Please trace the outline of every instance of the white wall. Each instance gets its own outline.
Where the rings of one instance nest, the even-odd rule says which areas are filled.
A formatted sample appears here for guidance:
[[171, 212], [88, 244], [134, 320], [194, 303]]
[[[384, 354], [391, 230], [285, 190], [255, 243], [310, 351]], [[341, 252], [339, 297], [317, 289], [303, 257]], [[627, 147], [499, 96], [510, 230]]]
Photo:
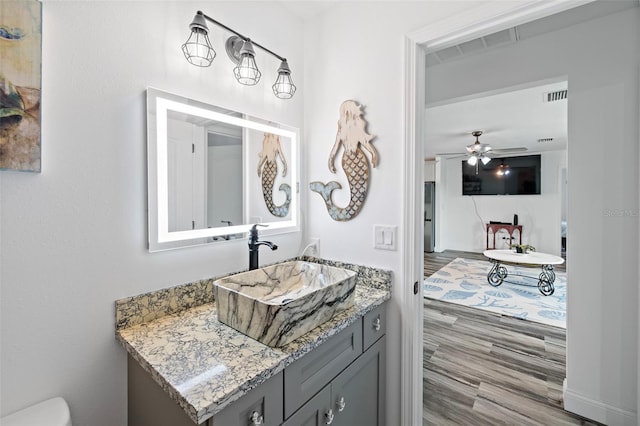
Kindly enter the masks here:
[[[638, 84], [640, 11], [636, 8], [563, 29], [464, 60], [427, 69], [429, 103], [560, 76], [567, 76], [569, 92], [568, 116], [568, 253], [567, 390], [565, 400], [567, 409], [609, 424], [637, 424], [638, 332], [638, 180], [639, 130]], [[473, 78], [469, 78], [468, 70], [473, 70]]]
[[206, 225], [210, 227], [227, 226], [220, 221], [229, 221], [233, 224], [239, 224], [244, 222], [242, 205], [243, 201], [243, 176], [242, 139], [237, 139], [238, 145], [208, 146], [206, 150], [207, 154], [207, 220]]
[[[561, 210], [560, 175], [561, 166], [566, 165], [566, 151], [549, 151], [541, 154], [541, 195], [493, 196], [488, 195], [478, 196], [462, 196], [462, 162], [459, 158], [440, 161], [444, 174], [436, 184], [438, 189], [437, 200], [440, 221], [436, 224], [440, 229], [442, 241], [438, 244], [438, 251], [450, 249], [477, 252], [483, 252], [486, 247], [486, 224], [493, 220], [512, 223], [514, 214], [518, 214], [518, 223], [523, 226], [522, 243], [535, 246], [537, 251], [559, 255], [561, 251], [561, 239], [560, 232]], [[500, 238], [509, 234], [502, 232], [497, 234], [496, 248], [508, 248], [508, 241]], [[490, 240], [492, 244], [492, 234]]]
[[[185, 61], [179, 47], [188, 37], [188, 25], [199, 8], [288, 58], [296, 85], [304, 86], [302, 21], [292, 17], [276, 2], [89, 2], [49, 1], [43, 2], [42, 174], [1, 172], [1, 375], [0, 416], [57, 394], [69, 401], [74, 425], [109, 426], [126, 425], [126, 354], [114, 337], [114, 300], [248, 267], [246, 240], [150, 254], [147, 250], [146, 213], [146, 136], [145, 89], [149, 86], [302, 128], [305, 90], [300, 90], [291, 101], [277, 100], [270, 91], [279, 62], [258, 51], [258, 62], [264, 78], [255, 88], [238, 85], [232, 77], [232, 63], [227, 59], [220, 30], [212, 28], [212, 42], [218, 54], [211, 68], [196, 68]], [[261, 262], [271, 262], [297, 255], [302, 238], [299, 233], [271, 237], [280, 250], [261, 252]]]
[[[338, 174], [329, 173], [327, 163], [336, 135], [340, 103], [352, 99], [364, 105], [364, 117], [369, 124], [368, 132], [377, 136], [372, 142], [381, 157], [378, 167], [371, 169], [370, 189], [363, 209], [355, 219], [347, 222], [337, 222], [331, 219], [320, 196], [312, 192], [308, 197], [308, 236], [321, 238], [321, 253], [323, 257], [342, 260], [390, 269], [394, 272], [394, 287], [388, 324], [387, 425], [400, 425], [400, 347], [401, 335], [398, 302], [400, 289], [414, 284], [410, 279], [403, 280], [401, 276], [401, 251], [373, 250], [373, 224], [398, 225], [398, 235], [402, 234], [403, 167], [403, 91], [404, 35], [410, 32], [470, 7], [469, 2], [340, 2], [328, 12], [307, 23], [305, 30], [305, 79], [307, 83], [305, 97], [305, 136], [307, 153], [305, 166], [309, 181], [339, 180], [345, 189], [334, 195], [334, 202], [342, 207], [347, 204], [348, 192], [339, 157], [336, 161]], [[308, 184], [301, 189], [308, 191]]]

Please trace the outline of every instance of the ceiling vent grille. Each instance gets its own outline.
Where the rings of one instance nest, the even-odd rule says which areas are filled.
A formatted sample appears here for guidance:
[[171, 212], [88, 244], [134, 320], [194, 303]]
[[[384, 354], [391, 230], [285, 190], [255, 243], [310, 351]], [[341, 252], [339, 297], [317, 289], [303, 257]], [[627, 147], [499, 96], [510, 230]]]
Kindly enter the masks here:
[[550, 92], [544, 94], [544, 101], [547, 102], [553, 102], [562, 100], [567, 99], [567, 89], [562, 89], [564, 90], [561, 90]]
[[538, 141], [536, 142], [540, 143], [544, 143], [553, 141], [553, 138], [541, 138], [536, 140]]
[[484, 53], [489, 49], [514, 43], [518, 40], [518, 36], [516, 28], [510, 28], [478, 38], [452, 46], [427, 54], [427, 67], [475, 54]]

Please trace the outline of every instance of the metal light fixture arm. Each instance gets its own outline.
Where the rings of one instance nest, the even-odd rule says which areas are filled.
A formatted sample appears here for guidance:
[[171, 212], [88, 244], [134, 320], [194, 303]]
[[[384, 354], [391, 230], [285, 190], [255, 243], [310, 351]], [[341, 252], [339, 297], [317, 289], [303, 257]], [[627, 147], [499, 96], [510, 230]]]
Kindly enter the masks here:
[[283, 57], [263, 46], [251, 39], [236, 31], [222, 23], [212, 18], [206, 14], [199, 10], [198, 9], [197, 14], [201, 15], [208, 21], [232, 33], [240, 38], [244, 41], [250, 41], [253, 45], [270, 54], [275, 57], [281, 61], [286, 61], [286, 58]]
[[254, 42], [249, 38], [198, 10], [190, 26], [191, 34], [188, 39], [182, 46], [182, 50], [187, 60], [194, 65], [207, 68], [214, 60], [216, 53], [208, 37], [208, 29], [206, 22], [212, 23], [233, 34], [226, 42], [225, 47], [229, 56], [237, 66], [233, 70], [236, 80], [241, 84], [249, 86], [255, 85], [260, 80], [261, 74], [255, 61], [255, 52], [253, 46], [256, 46], [265, 52], [280, 60], [280, 64], [277, 70], [278, 76], [272, 87], [275, 96], [282, 99], [289, 99], [296, 93], [296, 87], [291, 78], [291, 70], [285, 58], [262, 45]]

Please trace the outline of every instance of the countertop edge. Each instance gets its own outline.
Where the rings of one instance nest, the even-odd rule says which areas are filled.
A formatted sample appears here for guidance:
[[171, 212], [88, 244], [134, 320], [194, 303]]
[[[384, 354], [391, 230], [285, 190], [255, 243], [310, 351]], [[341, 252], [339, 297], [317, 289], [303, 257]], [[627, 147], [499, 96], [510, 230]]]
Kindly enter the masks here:
[[198, 414], [194, 406], [191, 404], [146, 360], [134, 347], [130, 345], [128, 341], [120, 334], [120, 330], [116, 330], [116, 338], [123, 346], [127, 352], [141, 367], [145, 371], [150, 374], [153, 380], [175, 401], [176, 401], [185, 412], [196, 424], [198, 424], [207, 419], [198, 420]]

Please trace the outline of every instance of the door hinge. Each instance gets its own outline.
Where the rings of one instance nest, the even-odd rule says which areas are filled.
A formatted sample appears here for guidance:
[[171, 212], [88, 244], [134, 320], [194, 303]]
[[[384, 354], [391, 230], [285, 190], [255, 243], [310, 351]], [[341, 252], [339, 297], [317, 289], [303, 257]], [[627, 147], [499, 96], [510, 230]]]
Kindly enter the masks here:
[[196, 229], [195, 228], [195, 222], [196, 221], [192, 220], [192, 230]]
[[192, 153], [195, 153], [195, 144], [192, 143]]
[[417, 282], [414, 282], [414, 287], [413, 289], [414, 295], [418, 294], [419, 288], [419, 281], [415, 281]]

